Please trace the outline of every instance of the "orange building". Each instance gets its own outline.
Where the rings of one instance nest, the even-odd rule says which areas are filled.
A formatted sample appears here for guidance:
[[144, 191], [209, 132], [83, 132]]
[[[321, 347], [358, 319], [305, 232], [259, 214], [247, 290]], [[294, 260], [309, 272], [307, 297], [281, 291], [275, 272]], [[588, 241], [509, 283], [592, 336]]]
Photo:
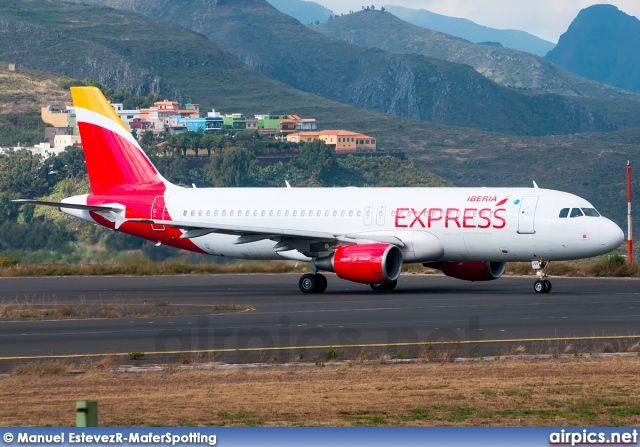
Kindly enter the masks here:
[[337, 153], [356, 152], [373, 152], [377, 150], [376, 138], [359, 133], [343, 130], [323, 130], [325, 131], [305, 132], [300, 132], [291, 134], [287, 136], [287, 141], [292, 142], [311, 142], [319, 139], [323, 141]]

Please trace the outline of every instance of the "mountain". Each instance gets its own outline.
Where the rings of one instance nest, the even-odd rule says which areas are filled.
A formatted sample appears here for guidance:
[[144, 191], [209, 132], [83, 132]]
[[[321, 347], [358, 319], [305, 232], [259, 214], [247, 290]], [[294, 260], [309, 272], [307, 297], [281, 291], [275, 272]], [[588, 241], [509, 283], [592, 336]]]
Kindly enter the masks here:
[[317, 22], [321, 23], [326, 21], [335, 13], [321, 5], [310, 1], [296, 0], [267, 0], [271, 5], [283, 13], [293, 17], [304, 24], [316, 23]]
[[547, 92], [573, 96], [630, 96], [627, 92], [577, 76], [537, 56], [525, 52], [500, 47], [474, 44], [466, 40], [417, 26], [401, 19], [390, 13], [378, 11], [360, 11], [355, 13], [336, 18], [311, 28], [327, 36], [340, 39], [361, 46], [371, 48], [379, 48], [392, 53], [416, 53], [431, 57], [472, 66], [477, 71], [498, 84], [534, 92]]
[[169, 0], [141, 2], [134, 0], [83, 0], [95, 4], [100, 4], [131, 11], [178, 24], [202, 34], [258, 72], [294, 88], [357, 107], [413, 119], [513, 134], [550, 134], [613, 130], [616, 124], [601, 114], [577, 103], [573, 99], [551, 95], [544, 95], [533, 98], [495, 84], [468, 66], [414, 54], [391, 54], [379, 49], [361, 47], [326, 37], [309, 29], [293, 18], [279, 12], [264, 0], [206, 0], [178, 4]]
[[397, 6], [385, 6], [386, 10], [406, 21], [418, 26], [448, 34], [474, 42], [481, 42], [485, 41], [498, 42], [503, 46], [541, 56], [546, 55], [555, 45], [551, 42], [539, 38], [524, 31], [512, 30], [502, 30], [491, 28], [477, 24], [467, 19], [450, 17], [438, 14], [422, 9], [413, 9]]
[[614, 6], [601, 4], [589, 7], [580, 11], [565, 33], [561, 35], [557, 46], [547, 54], [546, 59], [582, 76], [640, 94], [640, 21], [635, 17], [627, 15]]

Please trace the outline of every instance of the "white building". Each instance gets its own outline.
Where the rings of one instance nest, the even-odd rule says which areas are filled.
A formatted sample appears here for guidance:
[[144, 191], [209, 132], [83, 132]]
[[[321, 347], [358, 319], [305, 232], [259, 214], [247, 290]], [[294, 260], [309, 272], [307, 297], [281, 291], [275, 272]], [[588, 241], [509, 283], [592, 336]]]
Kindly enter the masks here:
[[130, 123], [135, 119], [140, 117], [140, 109], [130, 110], [123, 109], [123, 104], [119, 103], [112, 103], [111, 105], [114, 109], [118, 115], [129, 131], [131, 131]]

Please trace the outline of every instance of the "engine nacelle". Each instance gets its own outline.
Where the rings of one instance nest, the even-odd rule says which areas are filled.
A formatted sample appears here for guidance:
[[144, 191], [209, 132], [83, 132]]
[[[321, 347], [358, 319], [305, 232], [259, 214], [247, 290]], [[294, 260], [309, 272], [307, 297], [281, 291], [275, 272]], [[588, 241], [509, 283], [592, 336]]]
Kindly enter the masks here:
[[359, 283], [370, 284], [384, 284], [396, 281], [402, 270], [403, 260], [401, 251], [397, 246], [388, 244], [364, 244], [360, 245], [353, 245], [339, 246], [332, 255], [316, 259], [315, 264], [318, 269], [335, 272], [339, 278]]
[[450, 262], [430, 263], [424, 264], [425, 266], [440, 269], [445, 275], [463, 280], [472, 281], [488, 281], [498, 279], [504, 274], [507, 262], [480, 262], [476, 261], [462, 262], [454, 261], [456, 262]]

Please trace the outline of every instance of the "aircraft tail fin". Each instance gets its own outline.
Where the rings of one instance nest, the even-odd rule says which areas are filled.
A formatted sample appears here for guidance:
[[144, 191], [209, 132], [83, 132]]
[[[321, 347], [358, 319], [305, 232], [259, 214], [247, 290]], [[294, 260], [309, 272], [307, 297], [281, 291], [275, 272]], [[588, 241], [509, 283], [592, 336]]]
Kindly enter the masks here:
[[96, 194], [131, 192], [143, 192], [160, 194], [173, 185], [161, 176], [99, 89], [95, 87], [70, 87], [75, 109], [92, 192]]

